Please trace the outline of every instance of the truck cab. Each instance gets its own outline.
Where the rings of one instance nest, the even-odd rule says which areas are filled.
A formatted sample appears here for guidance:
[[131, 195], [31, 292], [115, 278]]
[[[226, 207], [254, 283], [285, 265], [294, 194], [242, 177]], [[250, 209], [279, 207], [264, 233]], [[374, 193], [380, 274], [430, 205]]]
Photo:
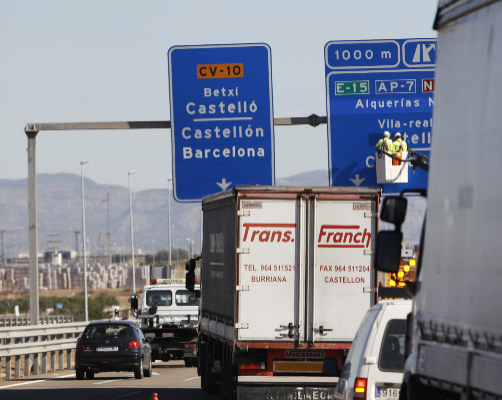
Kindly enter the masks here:
[[150, 285], [144, 287], [141, 296], [141, 305], [137, 311], [140, 327], [146, 337], [152, 337], [152, 359], [166, 361], [173, 359], [184, 359], [187, 367], [196, 366], [197, 335], [199, 320], [198, 316], [199, 300], [195, 294], [185, 289], [185, 279], [152, 279]]

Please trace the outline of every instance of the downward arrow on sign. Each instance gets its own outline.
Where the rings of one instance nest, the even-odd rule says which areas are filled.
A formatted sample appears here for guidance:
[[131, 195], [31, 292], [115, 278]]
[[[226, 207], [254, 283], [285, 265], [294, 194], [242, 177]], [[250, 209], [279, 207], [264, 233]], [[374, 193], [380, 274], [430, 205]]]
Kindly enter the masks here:
[[359, 176], [359, 174], [356, 174], [355, 177], [355, 179], [350, 178], [351, 181], [358, 187], [359, 187], [361, 183], [366, 179], [364, 178], [360, 179]]
[[216, 182], [216, 183], [223, 191], [227, 189], [228, 187], [229, 186], [230, 186], [232, 182], [228, 182], [227, 184], [225, 177], [224, 179], [223, 177], [222, 182]]

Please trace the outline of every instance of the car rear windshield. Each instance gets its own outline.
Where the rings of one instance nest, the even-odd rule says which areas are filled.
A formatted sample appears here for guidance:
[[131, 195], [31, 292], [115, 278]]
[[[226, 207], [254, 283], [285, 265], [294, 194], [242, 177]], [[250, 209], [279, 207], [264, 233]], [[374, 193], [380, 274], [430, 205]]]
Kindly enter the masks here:
[[157, 290], [153, 290], [146, 293], [146, 305], [150, 307], [155, 306], [172, 306], [172, 294], [171, 290], [163, 290], [165, 291]]
[[90, 340], [107, 338], [108, 339], [134, 339], [134, 335], [132, 327], [127, 325], [113, 324], [96, 324], [88, 326], [84, 332], [83, 337], [85, 339], [90, 339]]
[[404, 348], [406, 328], [406, 320], [395, 319], [388, 322], [382, 344], [379, 360], [379, 369], [383, 371], [396, 372], [403, 372], [405, 359], [404, 354]]
[[187, 290], [177, 290], [176, 292], [175, 299], [176, 305], [181, 306], [198, 306], [199, 304], [199, 300], [194, 293]]

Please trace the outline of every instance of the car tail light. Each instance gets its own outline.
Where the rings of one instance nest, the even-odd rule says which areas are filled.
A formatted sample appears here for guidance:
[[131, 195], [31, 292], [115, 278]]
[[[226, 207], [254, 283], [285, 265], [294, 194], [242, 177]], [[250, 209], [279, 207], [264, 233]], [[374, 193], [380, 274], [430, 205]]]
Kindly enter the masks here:
[[365, 378], [356, 378], [354, 389], [354, 398], [356, 398], [359, 400], [364, 400], [366, 399], [367, 379]]
[[192, 348], [192, 349], [196, 348], [196, 343], [186, 343], [188, 344], [184, 344], [184, 348]]
[[140, 342], [136, 340], [129, 342], [129, 349], [139, 348], [140, 346]]
[[238, 368], [241, 369], [266, 369], [265, 364], [265, 362], [261, 362], [257, 361], [259, 362], [239, 362], [238, 364]]
[[79, 341], [76, 346], [76, 349], [85, 349], [86, 347], [85, 343], [80, 341]]

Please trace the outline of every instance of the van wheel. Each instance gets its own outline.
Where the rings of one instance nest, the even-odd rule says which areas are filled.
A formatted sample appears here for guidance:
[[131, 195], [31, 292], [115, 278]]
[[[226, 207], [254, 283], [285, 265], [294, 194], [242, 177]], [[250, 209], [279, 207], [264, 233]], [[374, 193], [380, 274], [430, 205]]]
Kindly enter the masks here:
[[93, 379], [94, 377], [94, 373], [95, 375], [94, 371], [90, 370], [88, 370], [85, 372], [86, 378], [87, 379]]

